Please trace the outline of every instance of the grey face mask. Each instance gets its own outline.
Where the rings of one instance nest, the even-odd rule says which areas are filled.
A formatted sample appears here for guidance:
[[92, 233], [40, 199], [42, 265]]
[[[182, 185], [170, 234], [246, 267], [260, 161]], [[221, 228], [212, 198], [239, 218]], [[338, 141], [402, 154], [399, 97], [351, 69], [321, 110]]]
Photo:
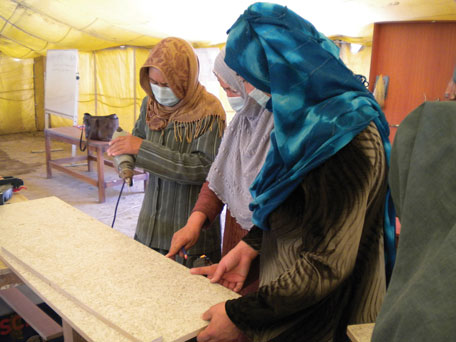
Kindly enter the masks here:
[[151, 83], [150, 84], [151, 88], [156, 101], [162, 105], [171, 107], [177, 104], [180, 100], [173, 92], [169, 87], [161, 87], [155, 84]]
[[248, 95], [254, 99], [261, 107], [265, 108], [267, 103], [271, 97], [267, 95], [267, 94], [260, 90], [256, 88], [254, 88]]
[[236, 97], [227, 97], [229, 103], [232, 108], [235, 112], [237, 112], [243, 108], [245, 104], [245, 100], [240, 96]]

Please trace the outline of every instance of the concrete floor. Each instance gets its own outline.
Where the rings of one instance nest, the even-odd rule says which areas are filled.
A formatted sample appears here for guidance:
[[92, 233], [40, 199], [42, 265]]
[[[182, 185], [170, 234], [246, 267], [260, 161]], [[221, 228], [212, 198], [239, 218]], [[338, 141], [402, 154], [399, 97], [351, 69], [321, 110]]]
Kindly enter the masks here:
[[[120, 191], [121, 185], [106, 189], [106, 203], [98, 203], [98, 188], [53, 169], [53, 178], [47, 179], [46, 175], [44, 135], [42, 131], [33, 133], [27, 133], [4, 135], [0, 135], [0, 176], [12, 176], [23, 179], [25, 187], [20, 193], [30, 200], [51, 196], [56, 196], [73, 206], [106, 224], [111, 226], [113, 219], [115, 207]], [[125, 185], [119, 204], [114, 228], [130, 237], [134, 236], [135, 229], [144, 194], [143, 181], [138, 181], [130, 188]], [[61, 151], [52, 152], [52, 159], [70, 157], [72, 153], [71, 145], [52, 141], [51, 149], [61, 149]], [[113, 168], [105, 167], [105, 179], [118, 177]], [[87, 172], [87, 166], [80, 165], [73, 168], [95, 177], [96, 172]]]

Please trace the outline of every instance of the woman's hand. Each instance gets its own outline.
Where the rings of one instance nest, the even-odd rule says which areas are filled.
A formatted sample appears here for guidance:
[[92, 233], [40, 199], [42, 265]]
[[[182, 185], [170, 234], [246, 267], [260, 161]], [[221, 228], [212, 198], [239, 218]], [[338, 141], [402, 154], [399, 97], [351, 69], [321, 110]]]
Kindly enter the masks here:
[[236, 341], [242, 332], [235, 326], [229, 318], [226, 313], [225, 307], [225, 303], [223, 302], [213, 306], [207, 311], [203, 314], [202, 319], [210, 321], [209, 325], [201, 332], [198, 334], [197, 339], [198, 342], [213, 342], [232, 341]]
[[219, 264], [215, 264], [207, 267], [194, 268], [189, 271], [193, 274], [205, 275], [210, 279], [212, 283], [218, 282], [224, 286], [238, 293], [242, 288], [249, 271], [252, 260], [258, 255], [258, 252], [256, 251], [243, 241], [240, 241], [228, 254], [223, 257]]
[[112, 140], [109, 144], [110, 147], [108, 148], [107, 153], [110, 156], [115, 156], [123, 154], [134, 154], [134, 155], [138, 154], [142, 141], [144, 140], [138, 137], [131, 135], [122, 136]]
[[173, 235], [170, 248], [168, 254], [165, 256], [174, 259], [176, 254], [178, 254], [182, 257], [185, 257], [184, 253], [182, 249], [187, 250], [196, 244], [200, 235], [202, 227], [207, 218], [207, 216], [203, 213], [198, 211], [194, 211], [188, 219], [187, 224]]

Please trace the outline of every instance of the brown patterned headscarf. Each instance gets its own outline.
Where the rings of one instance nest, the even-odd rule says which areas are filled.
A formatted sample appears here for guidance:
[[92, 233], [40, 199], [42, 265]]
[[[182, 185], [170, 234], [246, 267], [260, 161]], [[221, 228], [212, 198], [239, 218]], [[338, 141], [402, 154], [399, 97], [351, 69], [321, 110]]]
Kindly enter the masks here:
[[[210, 116], [218, 116], [218, 128], [221, 135], [225, 126], [225, 112], [219, 100], [205, 89], [198, 81], [199, 69], [198, 59], [191, 45], [183, 39], [171, 37], [162, 40], [152, 49], [146, 61], [140, 71], [140, 84], [149, 97], [146, 116], [146, 122], [151, 130], [163, 130], [170, 122], [174, 122], [175, 136], [182, 141], [184, 135], [188, 142], [206, 131], [209, 122], [215, 122], [211, 120], [203, 120]], [[160, 104], [155, 100], [149, 81], [149, 67], [156, 68], [163, 73], [169, 86], [176, 96], [182, 100], [172, 107], [167, 107]]]

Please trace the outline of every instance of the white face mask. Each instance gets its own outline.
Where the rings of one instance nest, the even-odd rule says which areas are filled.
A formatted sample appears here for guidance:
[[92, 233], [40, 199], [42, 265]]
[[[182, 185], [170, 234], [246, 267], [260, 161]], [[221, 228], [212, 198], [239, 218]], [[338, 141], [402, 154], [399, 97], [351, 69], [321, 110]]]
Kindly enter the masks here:
[[265, 108], [267, 103], [268, 102], [270, 98], [267, 94], [260, 90], [256, 88], [254, 88], [248, 95], [254, 99], [261, 107]]
[[171, 107], [175, 105], [180, 101], [169, 87], [162, 87], [152, 83], [150, 83], [151, 88], [156, 101], [162, 105]]
[[244, 106], [245, 101], [244, 100], [242, 97], [238, 96], [239, 97], [227, 97], [229, 103], [232, 108], [235, 112], [237, 112], [243, 108]]

